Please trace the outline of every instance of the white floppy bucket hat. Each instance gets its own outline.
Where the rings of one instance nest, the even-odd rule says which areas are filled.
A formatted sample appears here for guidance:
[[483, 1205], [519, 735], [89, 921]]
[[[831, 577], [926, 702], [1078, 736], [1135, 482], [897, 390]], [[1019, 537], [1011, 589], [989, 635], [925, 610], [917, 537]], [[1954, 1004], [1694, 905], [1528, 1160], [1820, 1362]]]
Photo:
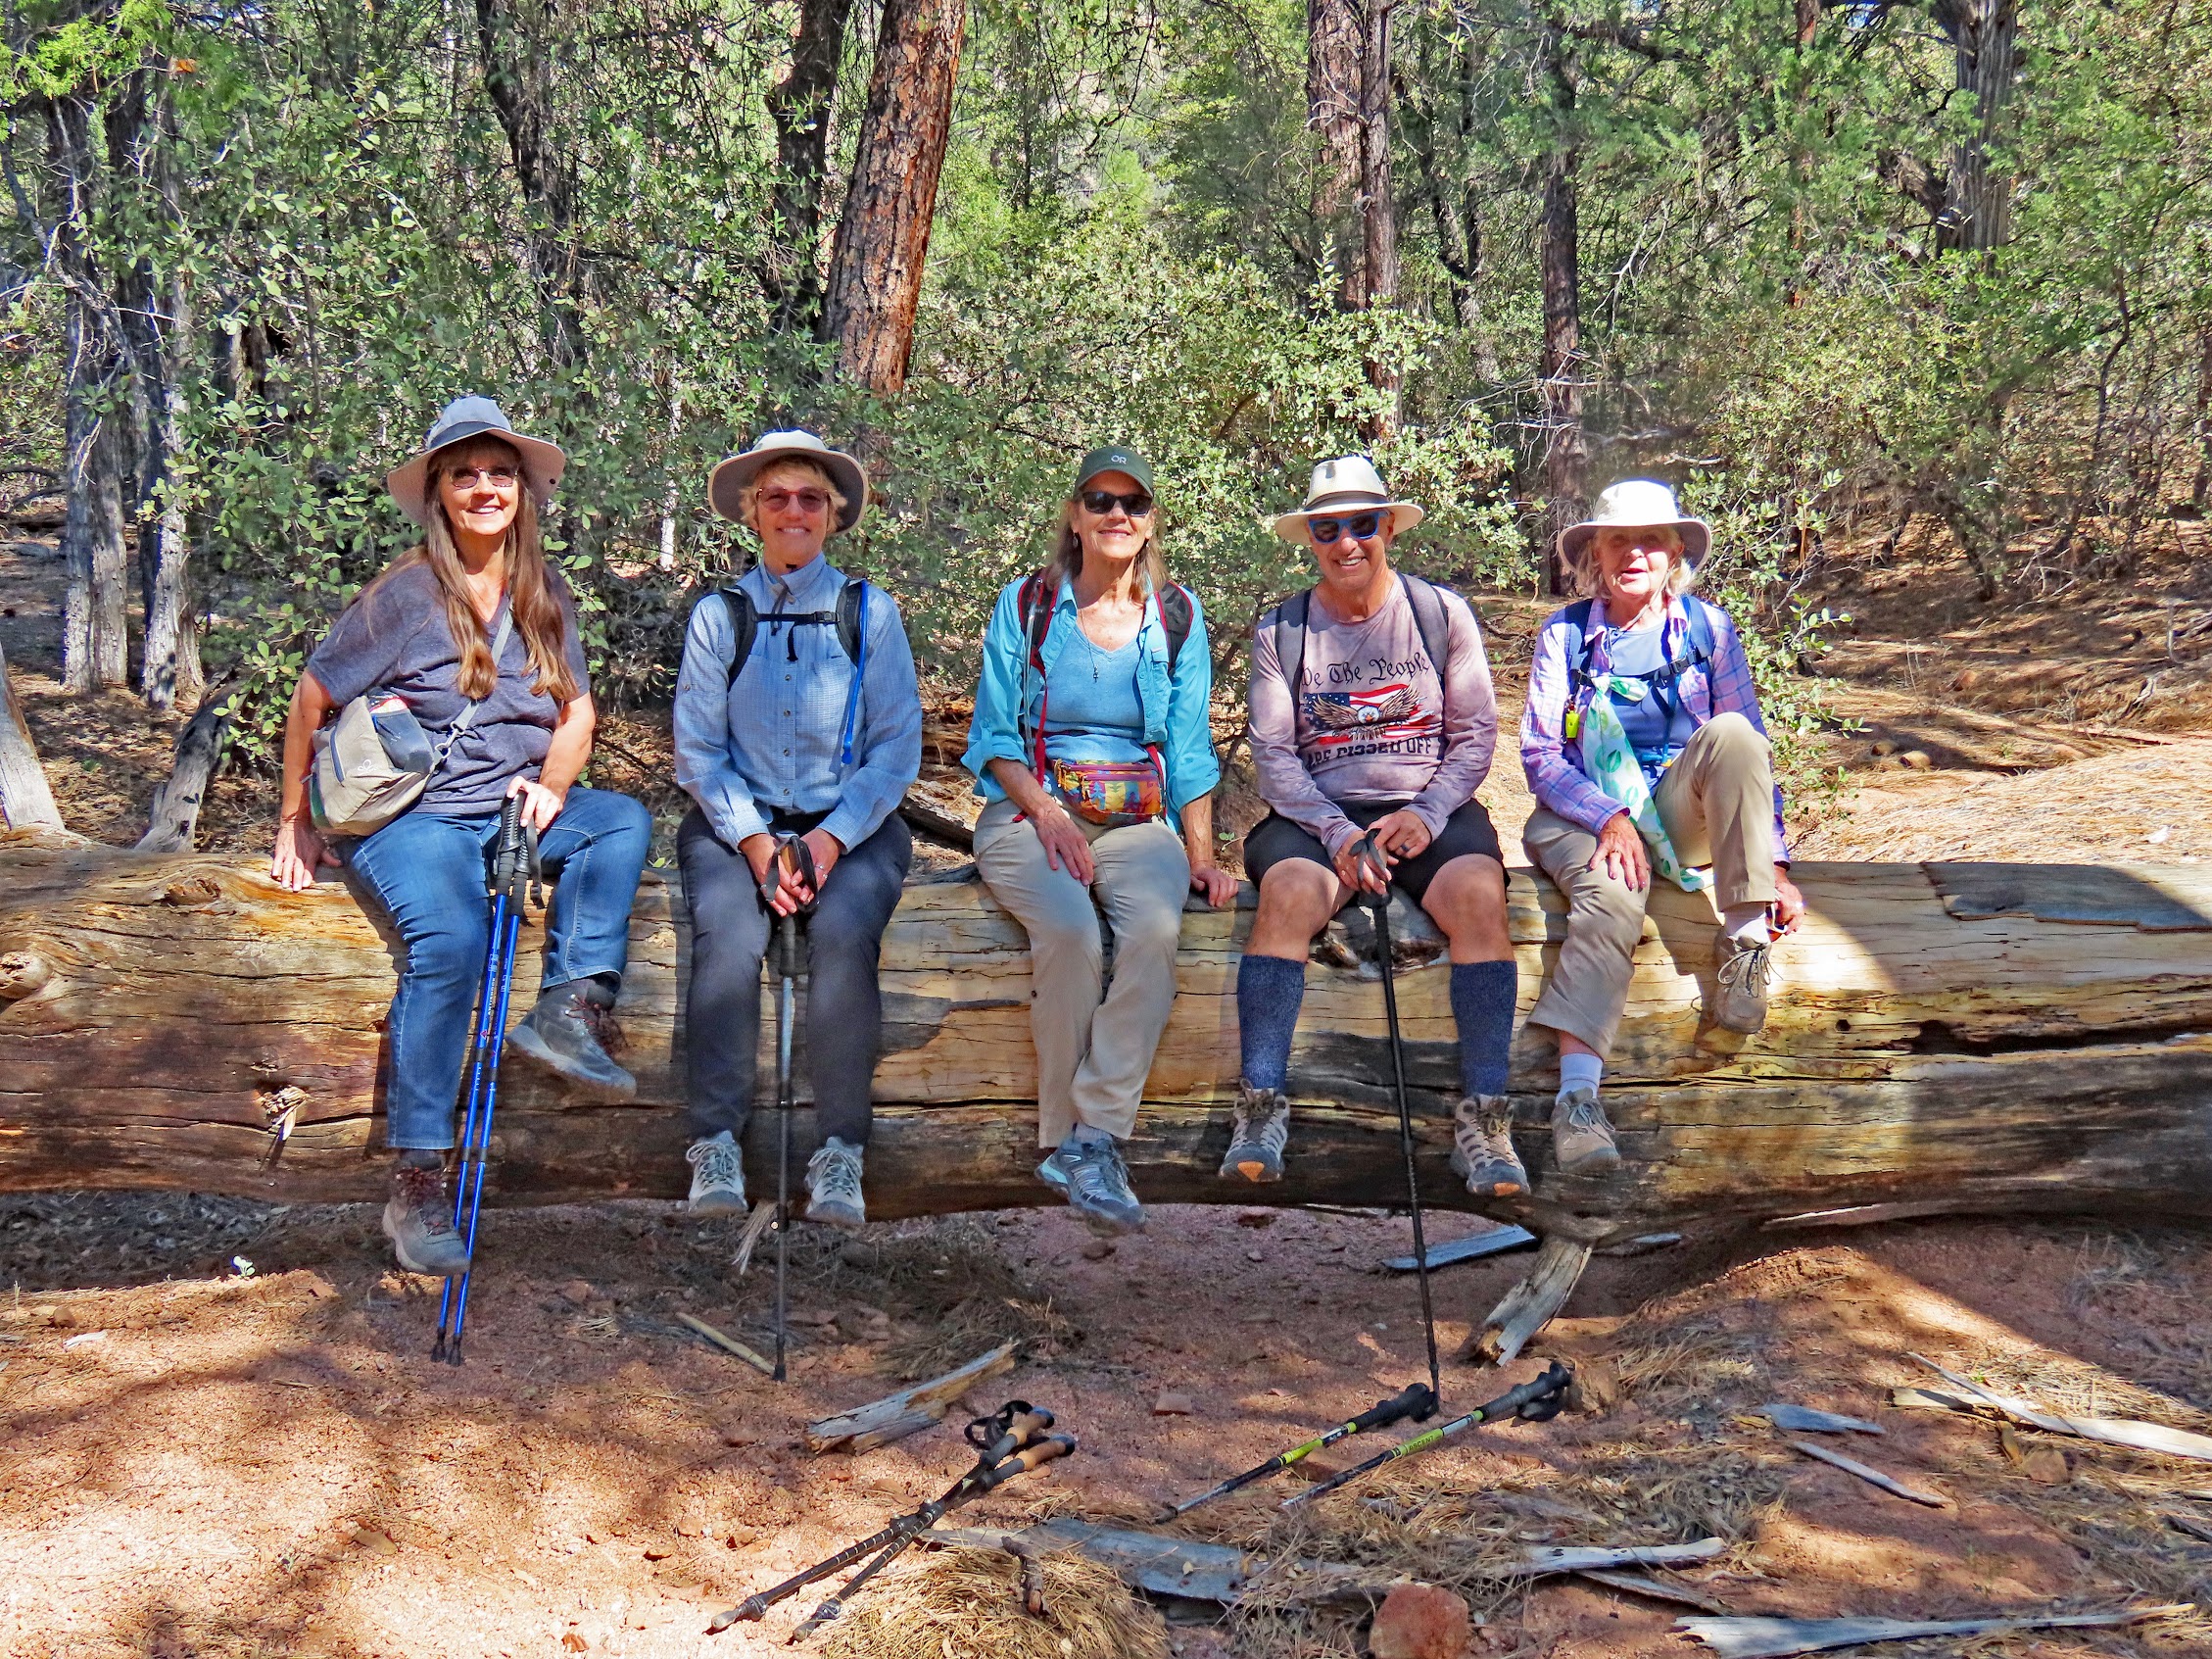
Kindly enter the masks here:
[[870, 501], [866, 472], [855, 457], [829, 447], [819, 435], [797, 428], [763, 433], [750, 448], [718, 464], [710, 476], [708, 490], [710, 506], [723, 517], [742, 522], [742, 494], [765, 466], [782, 458], [806, 460], [825, 469], [846, 499], [836, 528], [848, 531], [858, 521]]
[[1645, 528], [1673, 527], [1682, 535], [1686, 562], [1695, 567], [1709, 552], [1710, 528], [1707, 521], [1682, 513], [1673, 491], [1663, 483], [1639, 478], [1614, 482], [1599, 495], [1588, 518], [1563, 528], [1558, 537], [1562, 561], [1572, 566], [1581, 557], [1585, 546], [1598, 529], [1608, 527]]
[[565, 453], [554, 444], [515, 432], [501, 408], [490, 398], [472, 395], [456, 399], [446, 407], [426, 436], [423, 449], [386, 476], [387, 489], [404, 512], [416, 523], [426, 523], [427, 504], [425, 491], [427, 463], [436, 452], [473, 437], [492, 434], [509, 444], [519, 453], [525, 485], [541, 510], [549, 504], [565, 468]]
[[1415, 528], [1425, 515], [1424, 509], [1411, 502], [1392, 498], [1370, 458], [1358, 455], [1324, 461], [1314, 467], [1306, 500], [1298, 511], [1276, 516], [1272, 521], [1273, 530], [1281, 540], [1307, 545], [1306, 520], [1319, 516], [1345, 516], [1370, 511], [1389, 511], [1394, 531], [1400, 535]]

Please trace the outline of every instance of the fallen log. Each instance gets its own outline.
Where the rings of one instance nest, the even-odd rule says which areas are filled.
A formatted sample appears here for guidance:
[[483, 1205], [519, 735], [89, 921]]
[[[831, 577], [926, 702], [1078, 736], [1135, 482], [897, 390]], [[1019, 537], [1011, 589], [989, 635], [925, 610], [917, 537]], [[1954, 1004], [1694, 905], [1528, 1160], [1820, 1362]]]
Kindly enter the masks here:
[[[1744, 1039], [1702, 1020], [1714, 930], [1705, 899], [1659, 891], [1607, 1092], [1627, 1162], [1612, 1177], [1565, 1179], [1551, 1166], [1545, 1116], [1556, 1074], [1548, 1038], [1516, 1040], [1513, 1085], [1538, 1195], [1473, 1205], [1445, 1167], [1457, 1065], [1445, 967], [1412, 944], [1399, 982], [1427, 1198], [1599, 1244], [1698, 1218], [1781, 1216], [1902, 1201], [1922, 1211], [2212, 1215], [2212, 872], [2192, 867], [1802, 864], [1795, 871], [1811, 906], [1803, 933], [1779, 950], [1769, 1029]], [[367, 1199], [381, 1194], [381, 1024], [393, 982], [394, 952], [339, 881], [290, 896], [245, 860], [163, 855], [0, 837], [0, 1189], [157, 1187], [309, 1200]], [[1055, 1201], [1037, 1180], [1024, 936], [970, 878], [910, 887], [884, 943], [887, 1035], [868, 1203], [882, 1217]], [[1390, 1204], [1402, 1191], [1378, 987], [1355, 938], [1325, 944], [1310, 976], [1292, 1070], [1298, 1108], [1287, 1179], [1267, 1188], [1218, 1180], [1236, 1070], [1234, 972], [1248, 911], [1188, 913], [1177, 1002], [1128, 1161], [1150, 1201]], [[679, 989], [689, 952], [670, 886], [652, 876], [639, 894], [622, 1010], [641, 1092], [623, 1105], [585, 1103], [516, 1064], [505, 1073], [492, 1179], [501, 1203], [683, 1194]], [[1526, 1009], [1563, 933], [1561, 899], [1516, 869], [1510, 907]], [[755, 1185], [772, 1179], [774, 1111], [760, 1113], [748, 1158]], [[275, 1124], [289, 1111], [292, 1131], [272, 1165]]]

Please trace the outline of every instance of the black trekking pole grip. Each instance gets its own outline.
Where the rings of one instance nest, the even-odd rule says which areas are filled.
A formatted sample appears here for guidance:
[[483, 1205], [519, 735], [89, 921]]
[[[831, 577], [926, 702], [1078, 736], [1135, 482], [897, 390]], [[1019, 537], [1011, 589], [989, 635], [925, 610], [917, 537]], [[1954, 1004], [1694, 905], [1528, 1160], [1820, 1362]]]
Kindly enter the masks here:
[[1380, 1401], [1349, 1420], [1346, 1426], [1352, 1433], [1365, 1433], [1409, 1419], [1418, 1422], [1426, 1421], [1438, 1408], [1437, 1396], [1426, 1383], [1415, 1383], [1395, 1395]]
[[1016, 1478], [1075, 1452], [1079, 1446], [1074, 1436], [1053, 1436], [1026, 1446], [980, 1477], [966, 1497], [979, 1496]]
[[523, 798], [519, 793], [505, 798], [502, 805], [498, 837], [494, 852], [493, 874], [489, 891], [492, 898], [511, 892], [517, 862], [521, 853], [523, 824], [522, 819]]
[[1375, 832], [1371, 827], [1355, 842], [1356, 856], [1360, 864], [1373, 868], [1385, 883], [1380, 894], [1370, 893], [1365, 887], [1358, 889], [1354, 903], [1377, 912], [1386, 911], [1390, 899], [1390, 864], [1375, 840]]

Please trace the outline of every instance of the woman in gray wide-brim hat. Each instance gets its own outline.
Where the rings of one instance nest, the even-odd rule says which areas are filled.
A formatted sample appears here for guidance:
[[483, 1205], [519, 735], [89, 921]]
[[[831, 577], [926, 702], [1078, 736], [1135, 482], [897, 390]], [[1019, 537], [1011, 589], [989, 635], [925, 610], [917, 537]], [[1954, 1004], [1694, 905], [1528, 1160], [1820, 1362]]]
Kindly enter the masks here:
[[[386, 1139], [395, 1155], [384, 1226], [403, 1268], [451, 1276], [469, 1265], [443, 1175], [476, 994], [488, 951], [485, 861], [505, 801], [519, 797], [553, 886], [538, 1003], [505, 1038], [510, 1050], [606, 1098], [634, 1093], [634, 1080], [609, 1056], [610, 1013], [626, 967], [631, 906], [650, 837], [650, 815], [632, 798], [576, 784], [592, 751], [596, 717], [572, 593], [544, 554], [538, 519], [566, 463], [557, 445], [516, 431], [492, 400], [471, 395], [449, 404], [417, 452], [386, 476], [395, 503], [424, 530], [423, 540], [368, 584], [335, 620], [300, 675], [285, 727], [281, 805], [270, 875], [289, 891], [311, 887], [320, 866], [343, 863], [387, 916], [406, 953], [387, 1023]], [[316, 735], [331, 714], [364, 699], [391, 760], [430, 775], [416, 800], [369, 833], [339, 838], [312, 816], [308, 773]]]

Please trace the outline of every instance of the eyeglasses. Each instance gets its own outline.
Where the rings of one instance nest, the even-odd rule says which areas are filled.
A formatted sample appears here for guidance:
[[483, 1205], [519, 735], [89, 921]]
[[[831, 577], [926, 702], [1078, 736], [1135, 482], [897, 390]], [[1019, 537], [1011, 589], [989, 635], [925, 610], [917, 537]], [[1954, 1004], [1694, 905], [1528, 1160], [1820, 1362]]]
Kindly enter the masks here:
[[1082, 493], [1081, 500], [1083, 507], [1093, 515], [1102, 516], [1108, 515], [1118, 507], [1134, 519], [1151, 515], [1155, 506], [1154, 497], [1141, 491], [1123, 494], [1101, 490], [1089, 490]]
[[1346, 518], [1330, 517], [1313, 517], [1306, 521], [1313, 545], [1325, 547], [1345, 536], [1358, 540], [1369, 539], [1378, 534], [1384, 514], [1376, 510]]
[[758, 504], [772, 512], [784, 512], [795, 505], [803, 513], [810, 516], [824, 512], [830, 504], [830, 497], [823, 491], [816, 489], [788, 490], [782, 489], [765, 489], [757, 497]]
[[512, 467], [492, 467], [488, 468], [462, 468], [454, 470], [447, 475], [450, 485], [459, 491], [472, 491], [481, 485], [500, 491], [511, 490], [518, 482], [518, 473]]

